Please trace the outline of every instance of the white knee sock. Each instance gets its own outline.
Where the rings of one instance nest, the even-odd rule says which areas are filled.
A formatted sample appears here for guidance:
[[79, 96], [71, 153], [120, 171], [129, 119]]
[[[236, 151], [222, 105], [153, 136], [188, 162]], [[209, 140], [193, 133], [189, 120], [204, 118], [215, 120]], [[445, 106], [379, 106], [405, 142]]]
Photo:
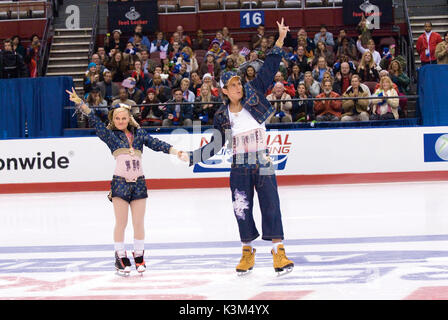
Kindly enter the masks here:
[[141, 256], [143, 255], [144, 247], [144, 240], [140, 240], [134, 239], [134, 252], [136, 256]]
[[124, 242], [115, 242], [114, 244], [114, 248], [117, 253], [117, 255], [121, 258], [125, 257], [126, 255], [125, 247]]

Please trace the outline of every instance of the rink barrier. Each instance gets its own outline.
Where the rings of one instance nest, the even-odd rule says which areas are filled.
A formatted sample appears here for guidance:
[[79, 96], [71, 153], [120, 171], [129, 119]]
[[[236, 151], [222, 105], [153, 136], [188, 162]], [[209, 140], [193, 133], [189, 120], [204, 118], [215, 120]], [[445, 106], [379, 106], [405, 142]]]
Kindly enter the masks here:
[[[435, 171], [433, 172], [404, 172], [382, 173], [348, 174], [320, 175], [277, 176], [277, 182], [279, 186], [321, 185], [354, 184], [381, 183], [429, 182], [436, 181], [448, 181], [448, 171]], [[90, 181], [88, 182], [74, 182], [40, 183], [8, 184], [0, 184], [0, 194], [39, 193], [74, 192], [110, 191], [110, 181]], [[146, 183], [148, 190], [189, 189], [229, 188], [229, 177], [222, 178], [171, 179], [147, 179]]]
[[[432, 181], [448, 181], [448, 127], [392, 127], [390, 128], [365, 128], [305, 130], [267, 130], [267, 146], [275, 166], [278, 185], [308, 185]], [[0, 140], [0, 193], [103, 191], [109, 190], [112, 177], [115, 167], [115, 161], [108, 148], [98, 137], [79, 137], [71, 138]], [[143, 154], [143, 170], [149, 189], [222, 188], [228, 187], [230, 166], [232, 151], [224, 147], [213, 158], [190, 167], [174, 157], [145, 148]], [[171, 144], [178, 150], [194, 150], [207, 144], [211, 140], [212, 132], [200, 132], [196, 133], [158, 134], [156, 137]]]

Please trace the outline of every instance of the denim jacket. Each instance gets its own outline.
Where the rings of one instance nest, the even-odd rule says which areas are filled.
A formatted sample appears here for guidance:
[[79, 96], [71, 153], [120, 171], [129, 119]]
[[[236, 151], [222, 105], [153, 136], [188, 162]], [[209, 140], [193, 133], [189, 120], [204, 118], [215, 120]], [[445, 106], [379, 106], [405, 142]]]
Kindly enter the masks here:
[[[250, 113], [257, 122], [261, 124], [267, 120], [274, 110], [274, 108], [266, 98], [265, 94], [272, 83], [275, 75], [278, 71], [281, 60], [285, 55], [284, 51], [276, 45], [268, 54], [263, 65], [256, 75], [256, 78], [244, 85], [244, 95], [241, 101], [241, 105]], [[215, 112], [213, 126], [215, 131], [209, 143], [201, 148], [194, 151], [190, 152], [190, 166], [196, 163], [205, 161], [213, 156], [220, 151], [228, 139], [231, 144], [231, 129], [230, 120], [228, 112], [228, 104], [224, 104]]]
[[[92, 123], [96, 131], [96, 135], [108, 146], [112, 153], [118, 149], [123, 148], [130, 148], [129, 142], [124, 132], [120, 130], [113, 130], [107, 129], [105, 125], [93, 112], [88, 115], [89, 122]], [[132, 128], [131, 131], [134, 135], [134, 140], [132, 146], [135, 150], [143, 151], [143, 146], [145, 145], [151, 149], [155, 151], [161, 151], [165, 153], [169, 153], [169, 151], [172, 146], [169, 144], [156, 138], [154, 138], [147, 132], [141, 128], [136, 129]]]

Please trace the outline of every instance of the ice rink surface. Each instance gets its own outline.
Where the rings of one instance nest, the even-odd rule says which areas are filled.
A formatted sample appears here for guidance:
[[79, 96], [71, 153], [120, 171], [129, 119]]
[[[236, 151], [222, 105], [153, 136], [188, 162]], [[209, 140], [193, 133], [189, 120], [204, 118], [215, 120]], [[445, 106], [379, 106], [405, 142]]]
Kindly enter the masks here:
[[[0, 195], [0, 299], [85, 299], [230, 300], [265, 300], [285, 299], [290, 300], [353, 299], [357, 300], [448, 299], [448, 182], [429, 182], [425, 183], [401, 183], [279, 187], [284, 228], [286, 253], [295, 263], [294, 271], [279, 278], [272, 268], [271, 244], [261, 240], [254, 241], [257, 250], [255, 270], [249, 275], [239, 278], [234, 271], [241, 255], [241, 247], [229, 189], [149, 190], [145, 223], [146, 229], [146, 253], [147, 271], [142, 277], [133, 269], [130, 277], [124, 278], [116, 275], [114, 268], [112, 232], [114, 224], [112, 204], [106, 199], [107, 192], [95, 192]], [[131, 218], [125, 235], [129, 257], [131, 256], [133, 237]], [[260, 210], [255, 196], [254, 217], [260, 227]]]

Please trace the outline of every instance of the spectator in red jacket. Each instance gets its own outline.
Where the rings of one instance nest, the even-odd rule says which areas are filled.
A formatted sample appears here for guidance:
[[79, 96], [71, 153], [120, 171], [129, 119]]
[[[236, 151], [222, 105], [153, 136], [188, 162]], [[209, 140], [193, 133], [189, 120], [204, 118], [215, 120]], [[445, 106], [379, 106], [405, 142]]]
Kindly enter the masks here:
[[295, 89], [294, 84], [290, 83], [286, 81], [282, 72], [278, 71], [275, 75], [273, 83], [268, 89], [266, 95], [270, 95], [271, 94], [275, 84], [278, 82], [282, 83], [284, 85], [285, 91], [286, 93], [292, 97], [294, 97], [296, 92]]
[[420, 56], [422, 66], [428, 64], [437, 64], [437, 59], [435, 55], [436, 46], [442, 41], [440, 34], [432, 31], [432, 22], [426, 22], [424, 28], [425, 26], [425, 31], [418, 39], [416, 45], [416, 49]]
[[[342, 105], [342, 100], [321, 100], [319, 101], [315, 101], [314, 106], [314, 111], [317, 121], [339, 121], [341, 117]], [[337, 98], [341, 96], [332, 90], [332, 80], [323, 80], [322, 85], [323, 93], [319, 94], [316, 98]]]

